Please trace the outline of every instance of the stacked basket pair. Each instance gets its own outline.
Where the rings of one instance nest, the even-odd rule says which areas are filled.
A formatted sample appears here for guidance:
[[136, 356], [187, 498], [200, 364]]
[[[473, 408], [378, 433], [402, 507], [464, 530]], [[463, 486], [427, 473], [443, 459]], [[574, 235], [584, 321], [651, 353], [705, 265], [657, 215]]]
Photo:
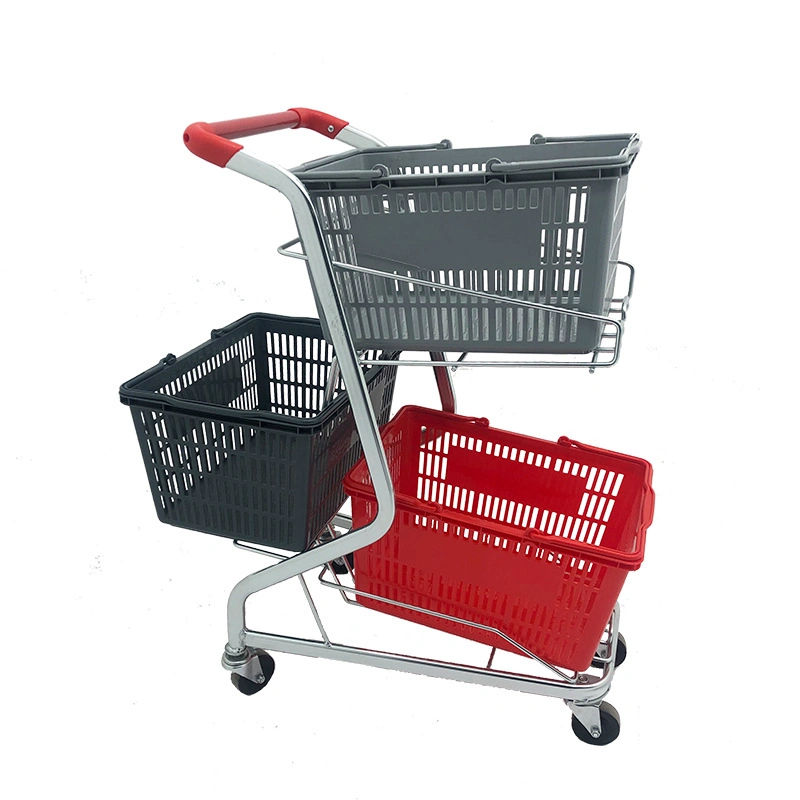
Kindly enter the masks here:
[[[536, 136], [528, 146], [454, 151], [446, 144], [421, 148], [381, 149], [316, 161], [296, 171], [313, 197], [336, 267], [337, 286], [357, 348], [524, 354], [586, 354], [601, 346], [604, 323], [564, 310], [603, 317], [609, 313], [615, 281], [628, 172], [640, 147], [637, 136], [548, 139]], [[589, 666], [628, 572], [640, 566], [653, 509], [650, 465], [642, 460], [561, 440], [553, 443], [488, 428], [488, 423], [419, 408], [403, 408], [382, 433], [396, 495], [397, 513], [388, 535], [355, 554], [355, 587], [362, 592], [423, 610], [418, 611], [360, 596], [363, 605], [516, 653], [529, 652], [554, 664], [579, 671]], [[344, 486], [353, 500], [353, 526], [366, 525], [377, 511], [363, 460], [349, 475]], [[528, 301], [550, 307], [545, 310], [514, 301]]]

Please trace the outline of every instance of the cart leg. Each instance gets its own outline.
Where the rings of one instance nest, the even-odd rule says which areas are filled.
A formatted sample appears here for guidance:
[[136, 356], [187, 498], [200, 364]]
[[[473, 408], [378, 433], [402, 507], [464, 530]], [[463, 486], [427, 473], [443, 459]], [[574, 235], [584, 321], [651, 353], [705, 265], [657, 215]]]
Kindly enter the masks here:
[[331, 360], [329, 376], [326, 383], [324, 395], [324, 405], [328, 405], [333, 400], [336, 388], [341, 374], [338, 360], [335, 354]]
[[377, 504], [377, 511], [372, 521], [365, 526], [312, 549], [304, 551], [244, 578], [233, 588], [228, 601], [228, 646], [222, 663], [230, 663], [246, 651], [245, 602], [251, 595], [371, 544], [381, 538], [391, 527], [395, 514], [394, 489], [364, 375], [359, 363], [335, 283], [333, 269], [325, 243], [325, 236], [309, 195], [298, 178], [285, 170], [259, 161], [239, 151], [227, 163], [228, 167], [279, 191], [290, 201], [301, 240], [308, 259], [308, 271], [321, 315], [327, 320], [331, 344], [336, 354], [342, 381], [347, 390], [364, 456], [371, 476]]

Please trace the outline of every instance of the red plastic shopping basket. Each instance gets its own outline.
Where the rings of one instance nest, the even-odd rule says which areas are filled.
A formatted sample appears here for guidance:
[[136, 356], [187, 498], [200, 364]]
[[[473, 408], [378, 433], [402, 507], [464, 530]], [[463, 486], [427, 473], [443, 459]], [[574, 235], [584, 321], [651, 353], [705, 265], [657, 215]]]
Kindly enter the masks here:
[[[488, 421], [408, 406], [383, 428], [382, 437], [396, 494], [397, 512], [390, 531], [376, 543], [355, 553], [355, 585], [358, 590], [499, 630], [542, 659], [573, 671], [589, 667], [628, 572], [638, 568], [643, 560], [646, 531], [652, 520], [654, 496], [651, 486], [652, 466], [643, 460], [580, 444], [563, 437], [555, 443], [490, 428]], [[359, 596], [362, 605], [512, 652], [520, 652], [513, 644], [495, 633]], [[373, 520], [377, 506], [363, 458], [344, 480], [345, 491], [352, 497], [354, 528]]]

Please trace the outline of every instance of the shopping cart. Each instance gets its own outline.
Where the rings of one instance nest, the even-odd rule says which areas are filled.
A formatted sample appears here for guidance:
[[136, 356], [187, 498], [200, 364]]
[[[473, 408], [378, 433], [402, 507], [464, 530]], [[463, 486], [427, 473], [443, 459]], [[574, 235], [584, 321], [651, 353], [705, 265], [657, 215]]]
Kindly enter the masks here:
[[[276, 562], [235, 585], [228, 602], [228, 641], [222, 659], [239, 691], [251, 695], [267, 684], [275, 667], [268, 650], [320, 657], [560, 697], [571, 707], [573, 730], [582, 741], [605, 745], [619, 734], [619, 716], [603, 699], [625, 654], [617, 598], [626, 574], [640, 564], [653, 505], [648, 462], [563, 441], [548, 443], [488, 428], [488, 422], [456, 416], [451, 371], [467, 358], [472, 365], [607, 367], [617, 362], [634, 269], [617, 259], [627, 176], [640, 145], [635, 135], [550, 140], [536, 135], [528, 146], [458, 151], [448, 143], [393, 149], [335, 117], [298, 107], [282, 113], [187, 128], [183, 139], [193, 154], [279, 190], [290, 201], [300, 236], [278, 250], [306, 262], [320, 323], [257, 315], [255, 333], [246, 318], [180, 360], [170, 357], [121, 389], [122, 400], [131, 406], [157, 510], [163, 521], [232, 538], [238, 546], [269, 556]], [[349, 603], [368, 606], [486, 644], [492, 649], [485, 667], [366, 649], [330, 641], [303, 574], [321, 568], [319, 581]], [[297, 576], [320, 629], [319, 640], [251, 631], [245, 624], [245, 603], [252, 594]], [[356, 147], [356, 152], [307, 163], [289, 172], [246, 154], [235, 138], [301, 126]], [[433, 366], [443, 411], [403, 408], [388, 425], [396, 366]], [[497, 647], [524, 657], [525, 669], [513, 671], [492, 666]], [[344, 489], [353, 497], [353, 519], [341, 512]], [[321, 459], [328, 482], [319, 490], [313, 470]], [[314, 328], [310, 335], [284, 336], [284, 327]], [[493, 489], [486, 470], [507, 478]]]

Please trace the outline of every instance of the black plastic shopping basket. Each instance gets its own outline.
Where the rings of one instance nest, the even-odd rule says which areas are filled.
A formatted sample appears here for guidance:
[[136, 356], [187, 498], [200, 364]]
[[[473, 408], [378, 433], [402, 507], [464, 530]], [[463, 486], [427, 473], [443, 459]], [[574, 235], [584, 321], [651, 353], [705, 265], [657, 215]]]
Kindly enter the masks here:
[[[324, 402], [333, 359], [333, 348], [324, 340], [319, 321], [254, 313], [225, 328], [211, 332], [211, 340], [178, 359], [172, 356], [120, 387], [120, 401], [130, 406], [159, 519], [169, 524], [236, 539], [296, 551], [306, 549], [345, 502], [342, 479], [362, 454], [349, 399], [340, 380], [333, 387], [333, 400]], [[365, 369], [365, 377], [378, 425], [389, 420], [397, 367], [386, 365]]]

